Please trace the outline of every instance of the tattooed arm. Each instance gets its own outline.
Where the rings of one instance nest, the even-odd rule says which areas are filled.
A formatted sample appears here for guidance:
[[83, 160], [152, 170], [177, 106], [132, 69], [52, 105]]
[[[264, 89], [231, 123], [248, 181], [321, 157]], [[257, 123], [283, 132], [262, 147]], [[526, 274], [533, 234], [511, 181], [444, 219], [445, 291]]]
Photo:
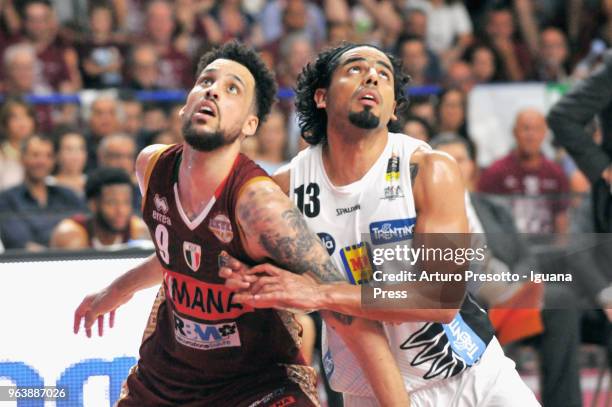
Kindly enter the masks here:
[[[290, 308], [327, 310], [372, 320], [394, 322], [434, 322], [449, 323], [455, 317], [463, 297], [462, 292], [453, 292], [452, 301], [441, 307], [439, 303], [431, 303], [431, 299], [437, 297], [442, 287], [428, 284], [422, 290], [435, 289], [430, 295], [418, 295], [401, 300], [397, 307], [371, 308], [362, 308], [361, 287], [344, 283], [325, 283], [306, 288], [304, 284], [299, 284], [291, 274], [272, 265], [262, 264], [249, 270], [247, 274], [265, 273], [273, 278], [262, 277], [249, 283], [240, 281], [240, 276], [228, 284], [239, 290], [243, 290], [239, 297], [254, 306], [276, 306], [280, 304]], [[412, 155], [410, 169], [413, 186], [413, 193], [418, 214], [415, 230], [417, 236], [440, 233], [468, 233], [464, 197], [465, 191], [457, 165], [452, 158], [438, 152], [417, 151]], [[274, 179], [286, 193], [289, 188], [289, 172], [285, 171], [275, 175]], [[294, 295], [299, 292], [307, 293], [302, 297]]]
[[[252, 258], [264, 261], [268, 260], [293, 272], [298, 277], [310, 282], [310, 287], [316, 287], [318, 283], [330, 283], [343, 280], [342, 274], [335, 268], [325, 248], [316, 235], [309, 230], [301, 214], [276, 184], [271, 181], [258, 181], [245, 186], [238, 198], [236, 208], [236, 216], [247, 251]], [[387, 406], [406, 406], [410, 404], [403, 380], [389, 348], [388, 343], [381, 326], [377, 322], [338, 315], [331, 316], [323, 311], [322, 316], [331, 328], [336, 330], [356, 357], [367, 377], [380, 404]], [[317, 298], [314, 292], [306, 290], [294, 290], [293, 295], [302, 297], [307, 302], [308, 297]], [[264, 276], [259, 281], [273, 286], [281, 281], [279, 276]]]

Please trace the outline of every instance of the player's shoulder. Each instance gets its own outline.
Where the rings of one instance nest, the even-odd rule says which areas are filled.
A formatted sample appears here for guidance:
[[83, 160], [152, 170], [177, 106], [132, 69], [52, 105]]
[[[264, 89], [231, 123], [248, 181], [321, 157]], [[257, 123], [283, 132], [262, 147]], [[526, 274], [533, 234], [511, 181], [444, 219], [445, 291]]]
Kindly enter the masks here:
[[159, 158], [163, 152], [177, 145], [175, 144], [168, 145], [162, 144], [154, 144], [148, 146], [141, 150], [136, 159], [135, 170], [141, 192], [144, 194], [144, 192], [148, 183], [148, 179], [153, 169], [155, 163]]
[[290, 162], [280, 167], [272, 176], [272, 178], [285, 194], [289, 193], [291, 174], [294, 171], [300, 166], [307, 165], [308, 161], [316, 158], [316, 154], [320, 154], [321, 145], [316, 145], [314, 146], [310, 146], [302, 150], [291, 159]]

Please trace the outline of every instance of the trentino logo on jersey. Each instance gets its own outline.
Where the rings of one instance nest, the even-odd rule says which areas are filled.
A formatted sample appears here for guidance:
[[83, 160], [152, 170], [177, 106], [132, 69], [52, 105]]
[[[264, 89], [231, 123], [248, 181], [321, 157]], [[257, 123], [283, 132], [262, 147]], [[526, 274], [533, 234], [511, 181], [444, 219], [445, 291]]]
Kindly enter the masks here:
[[457, 314], [455, 318], [448, 324], [444, 324], [443, 327], [444, 331], [449, 339], [450, 347], [470, 366], [477, 362], [485, 351], [487, 346], [484, 342], [464, 321], [460, 314]]
[[373, 244], [376, 245], [391, 243], [406, 240], [412, 239], [416, 222], [416, 217], [411, 218], [390, 220], [385, 221], [374, 222], [369, 225], [371, 239]]
[[373, 274], [373, 270], [369, 248], [365, 242], [363, 242], [356, 245], [349, 246], [342, 249], [339, 251], [348, 279], [351, 284], [360, 285], [369, 282], [372, 278]]
[[221, 324], [212, 324], [212, 325], [200, 323], [181, 317], [174, 312], [174, 317], [175, 337], [178, 342], [189, 347], [202, 350], [207, 350], [230, 347], [240, 347], [241, 343], [236, 322], [229, 322]]
[[192, 271], [197, 272], [200, 266], [201, 262], [201, 246], [194, 243], [188, 242], [186, 240], [183, 244], [183, 251], [185, 260], [187, 264]]
[[385, 176], [385, 181], [384, 194], [381, 199], [385, 199], [392, 200], [404, 197], [402, 190], [399, 184], [400, 182], [400, 158], [394, 150], [391, 156], [388, 161], [387, 168]]

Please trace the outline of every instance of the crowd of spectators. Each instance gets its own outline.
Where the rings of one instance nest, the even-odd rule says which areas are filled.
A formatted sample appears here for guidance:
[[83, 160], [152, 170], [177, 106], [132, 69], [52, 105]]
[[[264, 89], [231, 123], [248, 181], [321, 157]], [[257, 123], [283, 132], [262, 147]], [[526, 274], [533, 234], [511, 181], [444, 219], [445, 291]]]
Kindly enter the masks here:
[[[179, 112], [185, 91], [191, 88], [198, 56], [216, 45], [235, 38], [255, 46], [275, 72], [280, 87], [279, 102], [256, 136], [245, 140], [242, 150], [271, 174], [304, 147], [295, 115], [292, 90], [303, 67], [322, 49], [347, 41], [373, 44], [395, 55], [411, 78], [411, 102], [408, 109], [399, 113], [395, 130], [426, 141], [463, 139], [473, 163], [477, 153], [469, 133], [467, 103], [475, 85], [532, 81], [572, 84], [588, 75], [612, 41], [612, 0], [466, 0], [185, 0], [0, 0], [0, 95], [0, 249], [43, 250], [47, 248], [105, 247], [145, 236], [136, 219], [142, 201], [134, 177], [135, 154], [150, 143], [176, 143], [182, 140]], [[513, 131], [515, 146], [486, 168], [474, 168], [467, 183], [470, 191], [511, 196], [507, 201], [518, 232], [539, 233], [589, 231], [588, 225], [572, 223], [572, 210], [589, 206], [569, 195], [589, 192], [589, 183], [567, 154], [557, 148], [555, 158], [545, 158], [542, 146], [548, 133], [544, 113], [525, 106], [515, 117]], [[595, 141], [599, 136], [598, 122], [589, 125]], [[125, 189], [125, 179], [131, 180], [131, 188]]]
[[[47, 0], [9, 0], [1, 2], [0, 47], [2, 53], [0, 87], [4, 101], [0, 110], [0, 191], [29, 184], [22, 143], [34, 135], [47, 135], [53, 142], [52, 166], [45, 182], [59, 188], [66, 187], [83, 200], [86, 174], [101, 165], [123, 168], [133, 177], [134, 156], [142, 147], [155, 142], [170, 143], [181, 142], [180, 97], [164, 99], [159, 92], [189, 90], [193, 81], [194, 64], [200, 54], [220, 43], [236, 37], [256, 47], [275, 71], [281, 88], [278, 106], [258, 135], [245, 143], [244, 150], [271, 173], [303, 148], [293, 106], [292, 89], [302, 68], [323, 48], [345, 41], [372, 43], [397, 56], [412, 79], [411, 88], [425, 90], [413, 96], [409, 109], [400, 113], [398, 128], [412, 136], [428, 141], [441, 134], [456, 134], [471, 142], [465, 107], [472, 88], [477, 84], [535, 81], [570, 82], [586, 76], [612, 37], [612, 2], [604, 0], [574, 0], [567, 2], [520, 0], [509, 1], [381, 0], [289, 0], [247, 1], [184, 0], [172, 2], [160, 0], [53, 1]], [[527, 189], [510, 185], [489, 187], [486, 179], [479, 184], [484, 192], [532, 195], [588, 191], [588, 184], [569, 157], [559, 150], [558, 163], [544, 164], [559, 177], [558, 187], [551, 189], [548, 180], [531, 177]], [[545, 217], [556, 216], [518, 200], [516, 214], [533, 217], [532, 209]], [[12, 229], [0, 221], [0, 236], [7, 248], [24, 248], [24, 241], [15, 247], [10, 236]], [[30, 96], [79, 95], [79, 104], [70, 99], [51, 99], [52, 103], [34, 99]], [[506, 159], [524, 165], [524, 149], [519, 148]], [[488, 179], [501, 166], [497, 163], [483, 173]], [[547, 226], [540, 230], [531, 226], [520, 230], [533, 232], [553, 230]], [[144, 98], [142, 91], [158, 92], [158, 98]], [[139, 194], [134, 189], [134, 208], [138, 210]], [[7, 207], [5, 194], [0, 195], [0, 207]], [[39, 202], [38, 211], [49, 210], [44, 201]], [[537, 173], [537, 158], [528, 165]], [[38, 241], [45, 247], [49, 233]], [[562, 204], [551, 209], [565, 211]]]

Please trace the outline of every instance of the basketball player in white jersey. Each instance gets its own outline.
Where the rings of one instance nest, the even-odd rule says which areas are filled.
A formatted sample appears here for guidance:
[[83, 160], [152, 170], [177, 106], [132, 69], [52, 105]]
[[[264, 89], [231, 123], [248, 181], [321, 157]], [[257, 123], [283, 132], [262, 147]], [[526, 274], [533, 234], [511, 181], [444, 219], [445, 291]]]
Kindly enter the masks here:
[[[410, 241], [415, 233], [468, 233], [464, 197], [465, 192], [458, 166], [449, 156], [433, 151], [424, 143], [401, 134], [390, 133], [387, 127], [399, 105], [406, 102], [403, 91], [406, 78], [393, 58], [373, 46], [348, 44], [323, 52], [314, 63], [307, 66], [298, 79], [296, 103], [304, 138], [312, 146], [297, 155], [288, 166], [275, 175], [275, 179], [302, 211], [308, 225], [323, 241], [338, 268], [344, 271], [348, 283], [326, 284], [288, 272], [269, 264], [260, 265], [248, 270], [234, 261], [219, 273], [227, 279], [227, 285], [242, 292], [235, 298], [257, 307], [328, 310], [348, 315], [382, 321], [390, 346], [401, 372], [413, 406], [492, 406], [539, 406], [534, 396], [517, 374], [512, 361], [505, 357], [485, 313], [468, 294], [458, 309], [427, 309], [400, 307], [396, 309], [363, 309], [361, 303], [360, 276], [367, 275], [370, 264], [368, 250], [382, 245]], [[324, 366], [332, 387], [343, 393], [346, 406], [376, 406], [377, 402], [353, 355], [332, 330], [326, 330], [323, 347]]]

